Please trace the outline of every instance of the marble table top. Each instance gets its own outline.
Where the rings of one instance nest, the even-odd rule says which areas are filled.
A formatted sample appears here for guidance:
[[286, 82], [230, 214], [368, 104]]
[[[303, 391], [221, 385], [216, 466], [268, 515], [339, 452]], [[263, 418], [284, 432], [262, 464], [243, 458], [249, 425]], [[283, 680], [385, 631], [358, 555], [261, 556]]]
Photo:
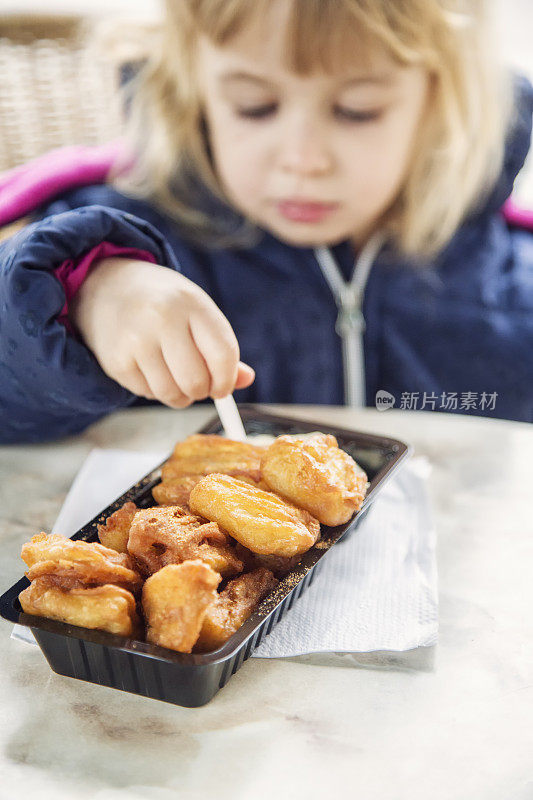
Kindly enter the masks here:
[[[41, 800], [103, 800], [193, 798], [260, 800], [274, 796], [312, 800], [336, 795], [371, 800], [533, 800], [533, 566], [532, 477], [533, 427], [524, 424], [447, 414], [329, 407], [270, 407], [281, 413], [391, 436], [407, 441], [433, 464], [430, 486], [438, 533], [440, 632], [433, 659], [411, 667], [389, 660], [378, 667], [366, 665], [364, 656], [312, 655], [286, 660], [250, 659], [206, 707], [187, 709], [60, 676], [52, 673], [40, 650], [10, 638], [11, 624], [0, 621], [0, 799], [33, 795]], [[121, 411], [91, 427], [84, 435], [44, 445], [0, 447], [0, 533], [2, 544], [0, 587], [3, 591], [21, 577], [20, 545], [34, 533], [51, 528], [75, 474], [93, 446], [141, 450], [163, 449], [199, 428], [213, 413], [212, 407], [200, 406], [184, 411], [156, 408]]]

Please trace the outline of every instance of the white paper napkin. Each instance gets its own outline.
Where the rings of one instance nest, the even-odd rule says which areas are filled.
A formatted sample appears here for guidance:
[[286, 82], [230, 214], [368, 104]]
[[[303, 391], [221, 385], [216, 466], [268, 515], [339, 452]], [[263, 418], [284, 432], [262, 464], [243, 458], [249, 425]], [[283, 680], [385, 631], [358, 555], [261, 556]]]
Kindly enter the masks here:
[[435, 535], [426, 482], [431, 467], [426, 459], [417, 458], [405, 463], [383, 488], [356, 530], [329, 550], [321, 571], [313, 583], [254, 653], [256, 657], [284, 657], [321, 652], [346, 653], [380, 651], [405, 651], [436, 644], [438, 628], [438, 607]]
[[[408, 651], [433, 645], [437, 642], [438, 616], [435, 534], [426, 482], [431, 467], [425, 458], [413, 458], [402, 466], [383, 488], [356, 530], [328, 551], [323, 560], [323, 567], [314, 582], [252, 655], [263, 658], [286, 657], [312, 653], [358, 653]], [[89, 455], [75, 479], [51, 532], [70, 536], [113, 500], [168, 456], [167, 452], [149, 453], [95, 449]], [[16, 625], [12, 635], [28, 640], [29, 629]], [[381, 655], [374, 663], [384, 662]]]

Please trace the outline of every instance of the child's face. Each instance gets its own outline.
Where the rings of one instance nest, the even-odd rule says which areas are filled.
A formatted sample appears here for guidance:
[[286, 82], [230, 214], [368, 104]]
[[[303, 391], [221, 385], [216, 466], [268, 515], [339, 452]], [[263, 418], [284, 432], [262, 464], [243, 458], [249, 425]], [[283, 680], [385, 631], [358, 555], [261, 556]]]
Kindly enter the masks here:
[[283, 36], [284, 15], [289, 3], [273, 3], [270, 17], [252, 24], [223, 48], [202, 37], [198, 53], [200, 85], [215, 167], [228, 197], [243, 214], [284, 241], [297, 246], [330, 245], [349, 238], [358, 246], [379, 222], [396, 197], [405, 178], [428, 91], [428, 74], [420, 67], [400, 67], [383, 53], [375, 52], [370, 60], [358, 60], [356, 52], [349, 68], [332, 75], [322, 71], [301, 77], [284, 67]]

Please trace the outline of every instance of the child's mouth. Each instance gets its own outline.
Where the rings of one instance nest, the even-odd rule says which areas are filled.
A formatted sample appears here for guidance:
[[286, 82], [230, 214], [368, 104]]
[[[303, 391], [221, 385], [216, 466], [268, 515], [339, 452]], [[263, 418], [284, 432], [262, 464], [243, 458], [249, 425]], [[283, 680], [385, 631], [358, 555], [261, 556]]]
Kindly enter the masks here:
[[338, 208], [339, 203], [325, 203], [309, 201], [289, 200], [277, 202], [277, 207], [280, 214], [287, 219], [298, 222], [311, 223], [320, 222]]

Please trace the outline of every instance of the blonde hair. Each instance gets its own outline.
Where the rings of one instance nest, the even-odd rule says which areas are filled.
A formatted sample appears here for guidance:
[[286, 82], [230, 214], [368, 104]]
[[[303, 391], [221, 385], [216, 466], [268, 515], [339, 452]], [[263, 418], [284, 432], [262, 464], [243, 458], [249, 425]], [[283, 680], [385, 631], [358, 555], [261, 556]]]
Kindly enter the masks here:
[[[501, 170], [511, 106], [508, 77], [495, 58], [485, 0], [291, 0], [291, 14], [286, 33], [287, 60], [291, 69], [303, 75], [320, 66], [328, 70], [353, 47], [355, 37], [362, 44], [379, 43], [401, 65], [422, 64], [429, 72], [431, 89], [404, 185], [380, 224], [402, 252], [422, 259], [435, 254], [447, 244], [463, 220], [487, 197]], [[129, 109], [127, 132], [136, 159], [128, 170], [112, 177], [118, 190], [150, 200], [175, 219], [190, 238], [211, 246], [229, 246], [245, 242], [254, 228], [231, 208], [212, 163], [195, 74], [195, 48], [200, 33], [222, 47], [232, 39], [255, 14], [268, 13], [269, 0], [168, 0], [165, 23], [143, 30], [142, 67], [127, 87]]]

